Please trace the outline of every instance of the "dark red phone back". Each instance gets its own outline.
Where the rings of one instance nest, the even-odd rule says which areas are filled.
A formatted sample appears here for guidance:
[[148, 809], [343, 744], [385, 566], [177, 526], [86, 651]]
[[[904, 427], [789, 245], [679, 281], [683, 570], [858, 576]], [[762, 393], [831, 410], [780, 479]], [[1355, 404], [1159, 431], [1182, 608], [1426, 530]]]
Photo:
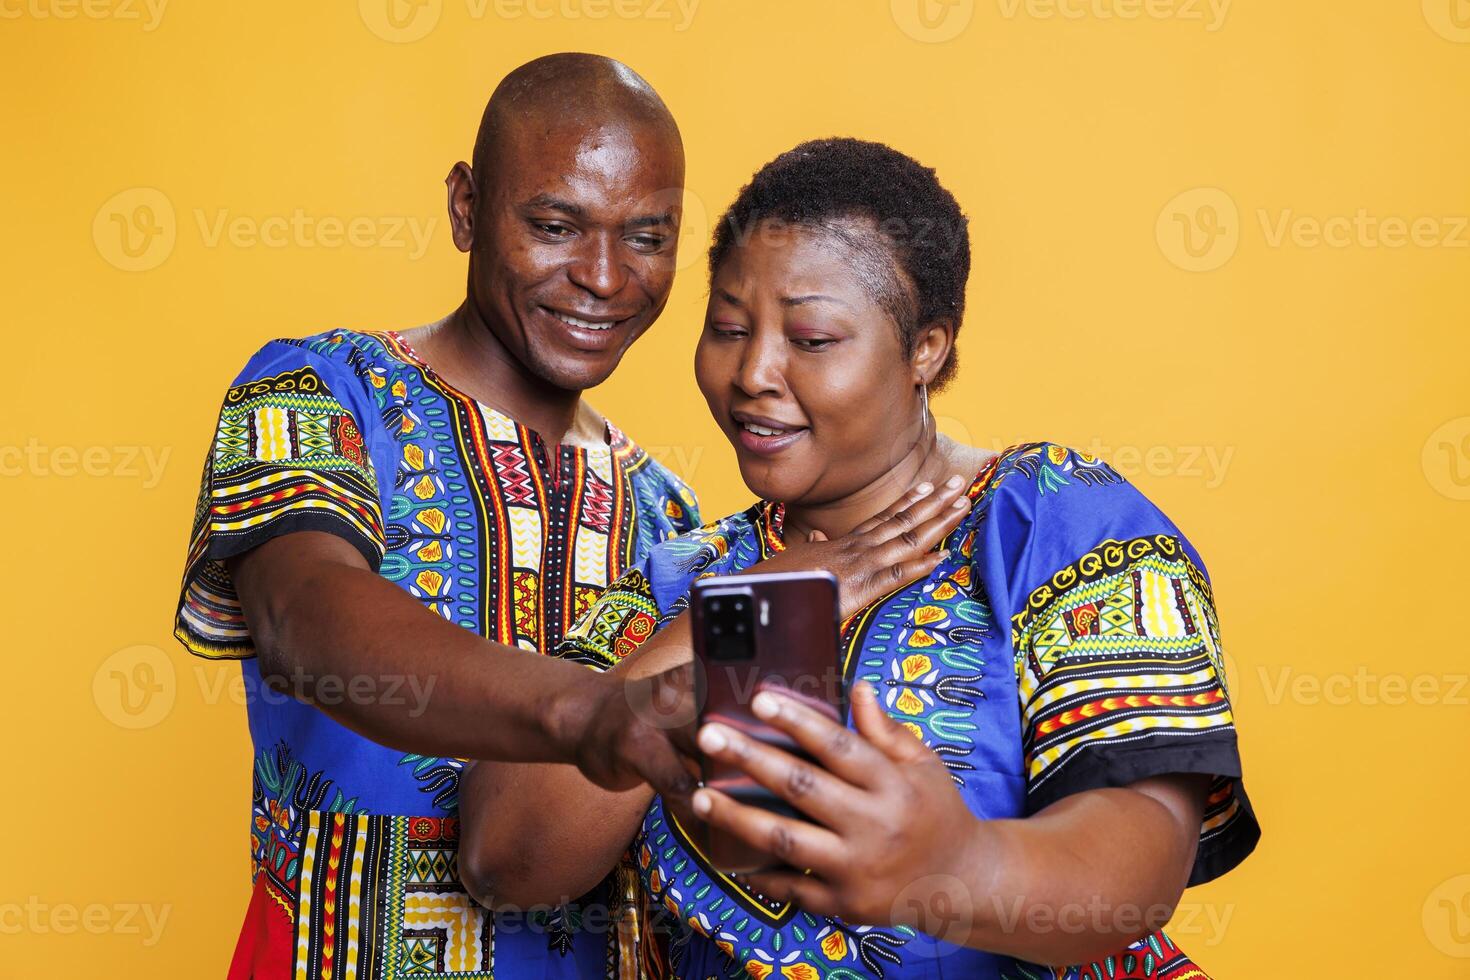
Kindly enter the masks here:
[[[846, 718], [846, 700], [838, 654], [838, 588], [836, 578], [826, 571], [714, 577], [697, 581], [691, 598], [692, 630], [697, 662], [696, 695], [701, 706], [700, 724], [715, 720], [804, 758], [806, 754], [785, 735], [761, 723], [750, 711], [750, 701], [762, 687], [781, 686], [838, 721]], [[738, 769], [704, 756], [701, 769], [704, 782], [738, 800], [798, 818], [802, 815]], [[776, 866], [779, 862], [735, 839], [703, 829], [705, 857], [724, 872], [746, 872]], [[748, 596], [750, 635], [732, 643], [732, 606]], [[746, 647], [749, 657], [737, 655]]]

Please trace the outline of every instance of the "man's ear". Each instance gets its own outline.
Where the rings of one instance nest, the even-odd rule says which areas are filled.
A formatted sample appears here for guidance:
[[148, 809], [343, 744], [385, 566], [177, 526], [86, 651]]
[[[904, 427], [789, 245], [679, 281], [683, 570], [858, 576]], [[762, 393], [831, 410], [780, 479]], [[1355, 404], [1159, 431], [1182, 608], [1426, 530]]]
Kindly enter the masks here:
[[454, 165], [446, 179], [448, 194], [448, 212], [454, 244], [459, 251], [468, 252], [472, 246], [474, 238], [474, 221], [477, 204], [475, 181], [471, 168], [467, 163], [460, 161]]
[[927, 387], [941, 371], [953, 347], [955, 332], [955, 325], [952, 319], [946, 317], [934, 320], [920, 328], [914, 343], [911, 361], [915, 384]]

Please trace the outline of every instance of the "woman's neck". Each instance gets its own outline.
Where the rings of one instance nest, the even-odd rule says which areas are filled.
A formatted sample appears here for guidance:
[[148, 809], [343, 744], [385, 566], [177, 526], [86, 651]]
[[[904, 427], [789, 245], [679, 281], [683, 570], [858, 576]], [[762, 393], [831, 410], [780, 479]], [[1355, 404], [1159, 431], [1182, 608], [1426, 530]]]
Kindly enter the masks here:
[[785, 511], [784, 526], [787, 540], [806, 540], [815, 529], [831, 540], [846, 535], [859, 525], [880, 513], [919, 483], [928, 482], [937, 486], [954, 475], [949, 440], [942, 441], [932, 429], [923, 434], [897, 462], [860, 489], [839, 499], [818, 504], [787, 503]]

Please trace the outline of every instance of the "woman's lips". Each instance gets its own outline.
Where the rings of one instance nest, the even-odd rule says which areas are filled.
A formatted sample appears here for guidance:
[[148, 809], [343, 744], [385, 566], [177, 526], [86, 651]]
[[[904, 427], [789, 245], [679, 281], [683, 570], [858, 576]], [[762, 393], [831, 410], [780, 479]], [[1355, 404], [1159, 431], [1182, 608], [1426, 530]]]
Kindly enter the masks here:
[[805, 427], [787, 426], [765, 420], [751, 420], [738, 417], [733, 419], [738, 443], [751, 453], [764, 456], [771, 456], [781, 453], [805, 436], [809, 430]]

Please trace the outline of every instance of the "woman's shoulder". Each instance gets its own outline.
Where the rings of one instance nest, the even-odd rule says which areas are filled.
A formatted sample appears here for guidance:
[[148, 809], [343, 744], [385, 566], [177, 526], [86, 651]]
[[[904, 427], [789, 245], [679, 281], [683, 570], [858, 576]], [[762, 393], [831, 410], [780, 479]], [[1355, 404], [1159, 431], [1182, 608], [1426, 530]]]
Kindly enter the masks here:
[[1037, 570], [1074, 563], [1093, 551], [1140, 541], [1172, 540], [1198, 564], [1203, 564], [1177, 525], [1151, 500], [1103, 458], [1058, 443], [1041, 441], [1013, 445], [1000, 452], [978, 476], [973, 494], [991, 559], [1000, 559], [1007, 568]]
[[644, 562], [645, 574], [657, 592], [683, 593], [696, 579], [709, 575], [735, 573], [759, 561], [763, 555], [761, 545], [764, 529], [768, 526], [771, 508], [765, 502], [759, 502], [746, 509], [726, 516], [662, 541], [653, 546]]
[[1012, 495], [1043, 500], [1049, 495], [1060, 500], [1063, 490], [1087, 487], [1126, 486], [1127, 482], [1107, 461], [1091, 454], [1049, 440], [1013, 444], [993, 455], [981, 470], [977, 482], [983, 492], [1000, 493], [1003, 488]]

